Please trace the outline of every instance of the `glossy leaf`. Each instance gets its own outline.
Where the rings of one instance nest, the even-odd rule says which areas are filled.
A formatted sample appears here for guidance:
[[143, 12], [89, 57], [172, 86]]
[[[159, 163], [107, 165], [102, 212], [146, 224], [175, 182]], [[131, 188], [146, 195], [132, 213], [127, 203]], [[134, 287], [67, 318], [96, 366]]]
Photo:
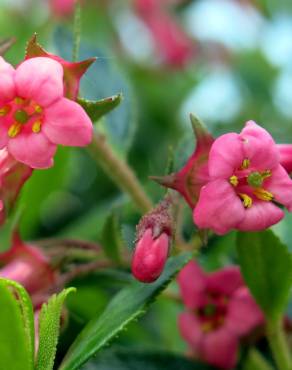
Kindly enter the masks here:
[[277, 320], [285, 310], [292, 281], [292, 260], [287, 248], [270, 229], [262, 232], [246, 233], [238, 233], [237, 242], [237, 248], [241, 269], [246, 282], [257, 302], [269, 318], [273, 320]]
[[36, 370], [51, 370], [53, 369], [60, 328], [61, 315], [64, 302], [68, 294], [76, 290], [73, 288], [64, 289], [59, 295], [55, 294], [50, 298], [48, 302], [43, 304], [41, 311], [39, 315], [39, 347], [37, 355], [36, 366]]
[[147, 285], [135, 281], [128, 287], [122, 290], [114, 297], [105, 310], [102, 315], [88, 323], [82, 332], [78, 336], [71, 346], [60, 367], [60, 370], [71, 370], [78, 369], [96, 353], [117, 336], [129, 323], [145, 313], [145, 309], [166, 286], [180, 269], [182, 268], [191, 256], [191, 252], [168, 259], [167, 265], [163, 274], [155, 283]]
[[28, 294], [22, 286], [15, 282], [6, 279], [0, 278], [0, 299], [1, 303], [0, 308], [0, 369], [11, 370], [34, 370], [34, 323], [32, 303]]
[[118, 349], [116, 350], [107, 351], [93, 360], [92, 360], [83, 367], [84, 370], [139, 370], [143, 369], [152, 370], [160, 370], [164, 369], [171, 370], [208, 370], [212, 368], [210, 366], [190, 360], [185, 357], [176, 354], [165, 352], [140, 351], [134, 350]]

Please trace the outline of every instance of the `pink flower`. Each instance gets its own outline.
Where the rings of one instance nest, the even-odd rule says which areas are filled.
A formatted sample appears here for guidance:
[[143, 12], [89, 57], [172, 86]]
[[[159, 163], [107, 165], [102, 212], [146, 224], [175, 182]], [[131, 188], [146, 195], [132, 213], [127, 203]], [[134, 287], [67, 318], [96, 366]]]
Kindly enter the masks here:
[[285, 168], [288, 173], [291, 173], [292, 171], [292, 144], [278, 144], [277, 146], [280, 156], [280, 164]]
[[42, 253], [40, 249], [32, 245], [26, 244], [21, 241], [18, 235], [15, 232], [13, 239], [13, 247], [7, 252], [0, 254], [0, 263], [4, 264], [0, 271], [0, 276], [4, 277], [8, 279], [14, 280], [23, 285], [30, 294], [39, 298], [43, 294], [49, 289], [56, 280], [56, 274], [52, 269], [46, 256]]
[[74, 12], [75, 0], [50, 0], [52, 11], [55, 16], [60, 17], [65, 17], [69, 16]]
[[187, 310], [179, 316], [179, 328], [182, 336], [188, 343], [193, 354], [202, 360], [214, 366], [224, 369], [232, 369], [236, 365], [237, 353], [240, 338], [247, 335], [255, 328], [263, 323], [263, 316], [260, 310], [251, 296], [248, 290], [244, 285], [240, 272], [237, 267], [228, 267], [213, 273], [207, 274], [201, 269], [197, 263], [190, 261], [179, 274], [178, 281], [183, 301]]
[[193, 54], [194, 48], [192, 43], [185, 33], [175, 20], [158, 1], [148, 0], [135, 0], [134, 4], [138, 13], [149, 29], [153, 36], [153, 39], [156, 44], [157, 51], [161, 56], [164, 63], [174, 67], [182, 67], [190, 60]]
[[30, 40], [27, 45], [25, 59], [28, 59], [38, 57], [45, 57], [50, 58], [58, 62], [62, 65], [63, 69], [64, 96], [72, 100], [76, 100], [78, 96], [80, 81], [82, 77], [90, 66], [97, 59], [93, 57], [79, 62], [69, 62], [58, 56], [48, 52], [37, 42], [37, 38], [36, 33]]
[[169, 244], [169, 236], [165, 233], [163, 233], [156, 238], [153, 238], [152, 231], [149, 227], [138, 242], [135, 249], [132, 262], [132, 272], [136, 279], [143, 282], [148, 283], [155, 281], [159, 277], [162, 272], [168, 256]]
[[24, 61], [15, 69], [2, 58], [0, 60], [0, 148], [7, 147], [8, 152], [18, 161], [34, 168], [47, 168], [53, 166], [53, 158], [58, 144], [69, 146], [84, 146], [90, 143], [92, 136], [92, 123], [83, 109], [79, 104], [64, 97], [63, 70], [62, 65], [57, 61], [44, 57], [37, 57]]
[[283, 204], [290, 212], [292, 208], [292, 181], [280, 163], [279, 151], [274, 141], [268, 132], [250, 120], [240, 134], [232, 133], [226, 134], [216, 139], [211, 148], [208, 161], [209, 181], [201, 190], [198, 202], [193, 213], [195, 224], [200, 228], [210, 228], [218, 234], [224, 234], [233, 229], [245, 231], [255, 231], [265, 229], [278, 222], [284, 217], [284, 212], [276, 204]]

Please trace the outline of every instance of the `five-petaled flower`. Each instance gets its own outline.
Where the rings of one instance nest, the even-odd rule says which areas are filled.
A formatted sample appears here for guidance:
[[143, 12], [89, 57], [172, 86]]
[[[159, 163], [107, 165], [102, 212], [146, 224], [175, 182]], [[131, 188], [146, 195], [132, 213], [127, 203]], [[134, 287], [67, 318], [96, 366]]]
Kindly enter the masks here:
[[278, 222], [284, 217], [284, 212], [278, 205], [284, 205], [290, 212], [292, 208], [292, 181], [280, 163], [280, 157], [278, 148], [270, 134], [265, 130], [250, 120], [240, 134], [230, 133], [223, 135], [216, 139], [210, 150], [208, 162], [209, 179], [206, 185], [202, 187], [198, 201], [193, 214], [195, 224], [200, 228], [210, 228], [218, 234], [224, 234], [233, 229], [245, 231], [255, 231], [265, 229]]
[[178, 281], [183, 301], [187, 310], [179, 315], [179, 327], [182, 337], [186, 340], [189, 345], [193, 355], [210, 364], [225, 369], [233, 369], [236, 363], [237, 351], [241, 338], [249, 334], [255, 329], [263, 323], [263, 315], [250, 294], [248, 290], [244, 285], [239, 269], [235, 266], [231, 266], [209, 274], [205, 273], [196, 262], [190, 261], [179, 274]]
[[17, 160], [33, 168], [47, 168], [53, 166], [53, 158], [58, 144], [69, 146], [84, 146], [90, 143], [92, 136], [92, 124], [89, 118], [81, 106], [75, 102], [64, 97], [63, 69], [60, 63], [52, 59], [44, 57], [36, 57], [23, 62], [15, 69], [0, 57], [0, 148], [7, 147], [8, 152]]

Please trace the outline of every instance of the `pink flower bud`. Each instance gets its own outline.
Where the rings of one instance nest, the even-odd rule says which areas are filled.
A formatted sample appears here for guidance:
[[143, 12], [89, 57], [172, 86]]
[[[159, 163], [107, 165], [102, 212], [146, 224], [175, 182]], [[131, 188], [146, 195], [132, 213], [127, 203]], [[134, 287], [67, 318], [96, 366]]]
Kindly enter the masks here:
[[23, 285], [30, 294], [38, 293], [39, 294], [49, 288], [55, 281], [56, 276], [50, 265], [46, 256], [38, 248], [31, 245], [24, 244], [20, 239], [16, 233], [14, 236], [14, 242], [12, 248], [7, 252], [0, 254], [0, 262], [5, 264], [0, 270], [0, 276], [16, 281]]
[[71, 15], [74, 12], [75, 0], [50, 0], [52, 10], [53, 14], [57, 17], [67, 17]]
[[278, 144], [277, 146], [280, 156], [280, 163], [285, 169], [288, 173], [291, 173], [292, 171], [292, 144]]
[[132, 272], [136, 279], [146, 283], [150, 283], [154, 281], [159, 277], [163, 270], [165, 263], [167, 259], [169, 247], [169, 237], [166, 233], [162, 233], [158, 238], [153, 238], [152, 231], [149, 227], [138, 242], [135, 249], [132, 262]]

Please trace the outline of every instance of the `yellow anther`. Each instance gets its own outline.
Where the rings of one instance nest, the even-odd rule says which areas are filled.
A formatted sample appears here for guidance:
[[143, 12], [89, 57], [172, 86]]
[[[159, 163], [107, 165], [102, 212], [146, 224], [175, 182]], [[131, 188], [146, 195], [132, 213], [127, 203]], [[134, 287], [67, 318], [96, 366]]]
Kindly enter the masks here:
[[241, 166], [241, 169], [248, 169], [250, 165], [250, 160], [248, 159], [244, 159]]
[[234, 175], [230, 177], [229, 180], [230, 184], [234, 186], [235, 188], [238, 184], [238, 180], [237, 176]]
[[239, 194], [239, 195], [243, 202], [244, 207], [247, 208], [251, 208], [253, 202], [251, 197], [246, 194], [240, 193]]
[[7, 106], [2, 107], [0, 110], [0, 117], [4, 117], [5, 116], [10, 112], [11, 108], [8, 104]]
[[39, 120], [38, 120], [34, 122], [32, 126], [32, 131], [35, 133], [39, 133], [41, 130], [41, 126], [42, 122]]
[[25, 99], [24, 99], [20, 97], [16, 97], [14, 100], [16, 104], [21, 105], [25, 103]]
[[261, 175], [263, 180], [271, 176], [272, 174], [271, 170], [266, 170], [262, 172]]
[[201, 327], [202, 331], [206, 333], [207, 332], [209, 332], [213, 330], [213, 326], [212, 322], [207, 322], [203, 323]]
[[253, 193], [258, 199], [265, 201], [270, 201], [274, 198], [272, 193], [262, 188], [258, 188], [254, 190]]
[[43, 111], [42, 107], [40, 105], [36, 105], [35, 108], [35, 112], [38, 113], [42, 113]]
[[17, 136], [21, 130], [21, 126], [22, 127], [21, 123], [15, 123], [11, 126], [10, 127], [8, 131], [8, 136], [11, 138], [13, 138]]

